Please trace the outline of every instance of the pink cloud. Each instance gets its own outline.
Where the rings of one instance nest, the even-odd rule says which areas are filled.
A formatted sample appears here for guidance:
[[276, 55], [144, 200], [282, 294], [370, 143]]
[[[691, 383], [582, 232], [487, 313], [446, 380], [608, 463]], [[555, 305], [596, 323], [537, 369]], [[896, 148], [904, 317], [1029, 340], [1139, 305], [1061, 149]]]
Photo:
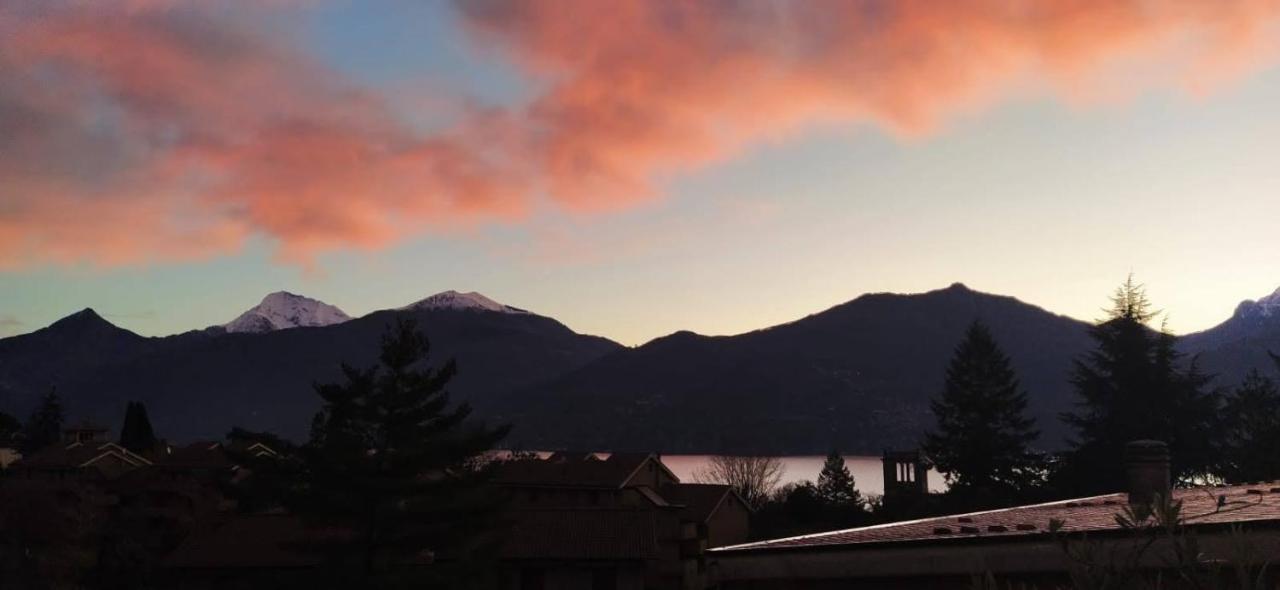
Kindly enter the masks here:
[[[543, 198], [574, 213], [613, 210], [660, 197], [665, 179], [735, 157], [761, 142], [776, 141], [818, 125], [870, 122], [902, 135], [928, 134], [957, 113], [979, 110], [1015, 95], [1051, 90], [1075, 102], [1120, 98], [1156, 86], [1180, 86], [1199, 92], [1273, 63], [1280, 2], [1257, 0], [1051, 0], [1024, 3], [1001, 0], [927, 1], [828, 0], [715, 2], [675, 0], [470, 0], [457, 5], [478, 46], [493, 46], [540, 82], [541, 94], [511, 111], [474, 111], [445, 131], [426, 136], [398, 116], [379, 93], [348, 79], [258, 26], [256, 15], [204, 9], [199, 4], [151, 0], [116, 4], [53, 2], [0, 8], [0, 197], [0, 269], [49, 264], [119, 265], [217, 256], [237, 250], [252, 236], [271, 238], [283, 260], [306, 264], [318, 253], [345, 248], [377, 249], [413, 234], [524, 220]], [[299, 10], [287, 3], [261, 10]]]

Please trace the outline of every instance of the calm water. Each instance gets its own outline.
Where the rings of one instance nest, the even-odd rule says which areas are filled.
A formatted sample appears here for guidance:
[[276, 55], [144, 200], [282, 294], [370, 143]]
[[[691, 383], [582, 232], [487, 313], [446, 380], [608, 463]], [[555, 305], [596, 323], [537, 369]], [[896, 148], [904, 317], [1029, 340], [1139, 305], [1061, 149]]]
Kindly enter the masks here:
[[[877, 456], [856, 456], [850, 455], [844, 457], [846, 464], [855, 480], [856, 487], [864, 494], [883, 494], [883, 481], [881, 459]], [[825, 456], [780, 456], [784, 469], [782, 483], [796, 482], [804, 480], [816, 481], [825, 460]], [[662, 462], [684, 482], [694, 482], [694, 472], [708, 464], [711, 455], [661, 455]], [[931, 490], [944, 491], [946, 486], [941, 475], [935, 471], [929, 470], [929, 485]]]

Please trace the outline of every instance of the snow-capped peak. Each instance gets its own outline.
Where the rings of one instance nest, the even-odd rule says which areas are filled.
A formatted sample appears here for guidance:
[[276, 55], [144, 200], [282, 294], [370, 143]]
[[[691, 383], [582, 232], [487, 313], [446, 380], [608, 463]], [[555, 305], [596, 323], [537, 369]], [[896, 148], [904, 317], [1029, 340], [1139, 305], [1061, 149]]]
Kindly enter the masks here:
[[1278, 289], [1272, 294], [1262, 298], [1256, 302], [1264, 316], [1270, 316], [1276, 313], [1280, 313], [1280, 289]]
[[428, 297], [401, 309], [439, 309], [484, 311], [521, 314], [528, 313], [527, 311], [497, 302], [477, 292], [471, 292], [463, 293], [452, 290], [448, 290]]
[[298, 327], [309, 327], [333, 325], [347, 321], [351, 318], [339, 308], [317, 300], [283, 291], [270, 293], [257, 305], [223, 326], [227, 332], [267, 332]]
[[1273, 293], [1255, 301], [1246, 301], [1241, 303], [1236, 313], [1237, 317], [1248, 318], [1269, 318], [1273, 316], [1280, 317], [1280, 288]]

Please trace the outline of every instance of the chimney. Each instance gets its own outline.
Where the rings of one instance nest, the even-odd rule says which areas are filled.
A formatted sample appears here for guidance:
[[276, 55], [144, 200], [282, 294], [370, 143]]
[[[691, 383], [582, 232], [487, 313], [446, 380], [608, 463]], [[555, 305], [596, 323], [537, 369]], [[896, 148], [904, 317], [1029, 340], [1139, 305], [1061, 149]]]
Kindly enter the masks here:
[[1170, 457], [1167, 445], [1163, 442], [1152, 440], [1139, 440], [1126, 443], [1123, 456], [1125, 473], [1127, 481], [1127, 490], [1130, 504], [1151, 504], [1156, 494], [1167, 499], [1171, 492]]

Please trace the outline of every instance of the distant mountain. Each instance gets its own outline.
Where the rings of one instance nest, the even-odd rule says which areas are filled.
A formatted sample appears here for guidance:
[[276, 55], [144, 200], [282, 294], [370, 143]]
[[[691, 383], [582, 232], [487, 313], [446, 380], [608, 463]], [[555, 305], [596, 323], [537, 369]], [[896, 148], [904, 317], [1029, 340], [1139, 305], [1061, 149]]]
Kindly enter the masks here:
[[301, 440], [313, 415], [320, 405], [311, 384], [338, 379], [340, 362], [367, 367], [375, 362], [379, 339], [385, 328], [401, 316], [415, 318], [432, 342], [432, 364], [455, 357], [460, 371], [450, 388], [455, 400], [471, 401], [482, 412], [502, 405], [508, 393], [567, 372], [621, 347], [608, 339], [577, 334], [556, 320], [534, 314], [434, 308], [381, 311], [333, 325], [254, 332], [194, 331], [162, 338], [145, 338], [116, 327], [89, 311], [81, 312], [34, 333], [0, 340], [0, 408], [24, 416], [49, 387], [56, 384], [70, 415], [118, 425], [128, 400], [143, 400], [158, 434], [176, 440], [219, 438], [233, 425], [275, 432]]
[[410, 310], [462, 310], [525, 314], [525, 310], [499, 303], [477, 292], [462, 293], [452, 290], [448, 290], [431, 296], [402, 308]]
[[317, 300], [283, 291], [267, 294], [260, 303], [226, 324], [222, 326], [227, 332], [235, 333], [250, 332], [256, 333], [301, 327], [314, 327], [338, 324], [352, 319], [347, 314], [337, 307]]
[[1179, 343], [1183, 351], [1198, 356], [1201, 364], [1206, 370], [1218, 375], [1217, 384], [1229, 387], [1239, 383], [1250, 370], [1256, 368], [1265, 372], [1274, 371], [1275, 365], [1268, 355], [1268, 351], [1280, 354], [1280, 289], [1274, 293], [1257, 300], [1244, 301], [1237, 308], [1233, 316], [1221, 324], [1205, 331], [1185, 336]]
[[517, 425], [513, 440], [532, 448], [652, 449], [672, 452], [817, 453], [836, 448], [846, 452], [876, 452], [886, 447], [914, 447], [932, 420], [928, 402], [942, 387], [945, 366], [968, 325], [977, 318], [987, 323], [1011, 358], [1031, 399], [1030, 408], [1043, 433], [1041, 446], [1059, 447], [1064, 432], [1056, 414], [1069, 408], [1072, 398], [1068, 378], [1072, 359], [1089, 348], [1088, 325], [1006, 297], [979, 293], [957, 284], [946, 289], [917, 295], [872, 294], [788, 324], [735, 336], [710, 337], [682, 331], [631, 349], [620, 349], [581, 368], [512, 396], [511, 421]]

